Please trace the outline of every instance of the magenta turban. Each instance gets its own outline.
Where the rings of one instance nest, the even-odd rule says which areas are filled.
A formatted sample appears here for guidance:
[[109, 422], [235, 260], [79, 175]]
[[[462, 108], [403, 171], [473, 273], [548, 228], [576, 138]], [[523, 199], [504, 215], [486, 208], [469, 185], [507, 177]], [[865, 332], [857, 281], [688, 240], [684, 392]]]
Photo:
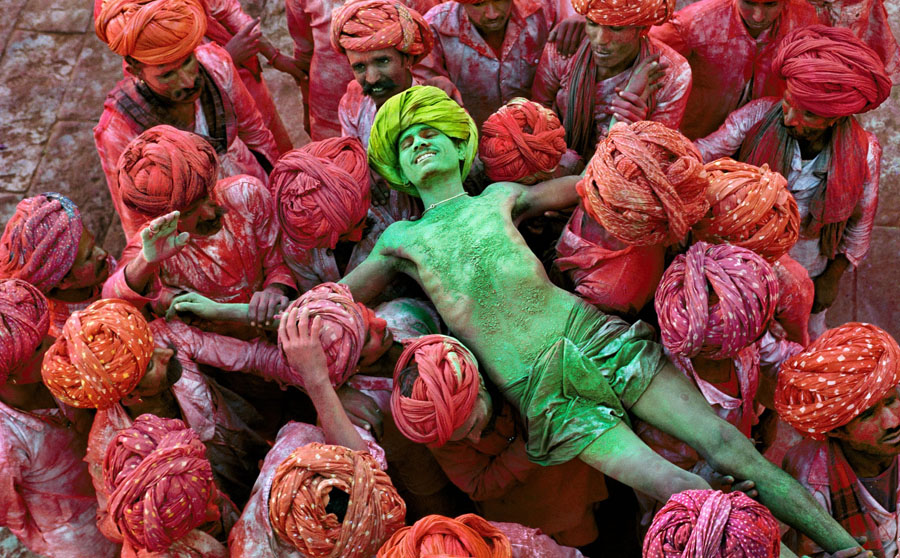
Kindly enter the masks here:
[[4, 385], [11, 371], [32, 356], [48, 332], [50, 320], [47, 300], [39, 290], [30, 284], [18, 279], [1, 279], [0, 284], [0, 386]]

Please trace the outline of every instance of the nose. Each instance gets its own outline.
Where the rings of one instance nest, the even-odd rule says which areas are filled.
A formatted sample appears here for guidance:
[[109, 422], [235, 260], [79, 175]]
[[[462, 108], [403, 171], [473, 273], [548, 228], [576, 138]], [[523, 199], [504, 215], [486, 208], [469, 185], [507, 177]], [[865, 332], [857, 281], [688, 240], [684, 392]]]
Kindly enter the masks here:
[[194, 87], [195, 81], [196, 76], [191, 72], [187, 71], [186, 69], [182, 69], [179, 73], [179, 87], [182, 89], [190, 89]]
[[604, 26], [597, 26], [595, 31], [596, 43], [599, 46], [605, 46], [609, 45], [613, 37], [613, 33], [608, 29]]
[[785, 126], [792, 127], [798, 126], [800, 122], [799, 114], [794, 108], [790, 107], [784, 111], [784, 122]]
[[199, 213], [202, 220], [213, 220], [216, 216], [216, 207], [212, 202], [208, 202], [201, 205]]
[[881, 428], [886, 431], [896, 429], [900, 424], [900, 411], [894, 407], [888, 406], [884, 406], [880, 412], [879, 417]]
[[104, 261], [107, 258], [108, 254], [104, 249], [98, 246], [95, 246], [93, 256], [95, 261], [100, 262]]
[[486, 19], [492, 20], [499, 19], [500, 13], [495, 6], [493, 2], [489, 2], [486, 9], [485, 14]]
[[414, 151], [418, 151], [419, 149], [423, 149], [430, 146], [430, 141], [426, 138], [421, 137], [421, 135], [417, 134], [414, 136], [414, 140], [413, 147]]
[[158, 355], [158, 362], [162, 367], [166, 367], [171, 359], [174, 355], [174, 351], [170, 348], [160, 348]]
[[758, 23], [762, 23], [765, 19], [765, 14], [764, 10], [760, 7], [754, 7], [751, 13], [751, 18], [753, 22]]
[[366, 67], [365, 79], [368, 84], [373, 85], [378, 82], [380, 78], [380, 74], [377, 69], [374, 65], [370, 65]]

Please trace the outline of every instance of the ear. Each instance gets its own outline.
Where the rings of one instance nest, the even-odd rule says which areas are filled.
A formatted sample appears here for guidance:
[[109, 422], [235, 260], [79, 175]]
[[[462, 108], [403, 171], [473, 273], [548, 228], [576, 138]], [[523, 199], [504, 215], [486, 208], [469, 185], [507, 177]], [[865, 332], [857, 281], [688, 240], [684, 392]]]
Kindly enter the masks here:
[[467, 142], [460, 140], [455, 140], [456, 147], [458, 155], [458, 159], [461, 161], [465, 160], [467, 156]]
[[126, 72], [138, 79], [142, 79], [142, 74], [143, 64], [139, 61], [130, 56], [125, 56], [124, 58], [126, 65]]

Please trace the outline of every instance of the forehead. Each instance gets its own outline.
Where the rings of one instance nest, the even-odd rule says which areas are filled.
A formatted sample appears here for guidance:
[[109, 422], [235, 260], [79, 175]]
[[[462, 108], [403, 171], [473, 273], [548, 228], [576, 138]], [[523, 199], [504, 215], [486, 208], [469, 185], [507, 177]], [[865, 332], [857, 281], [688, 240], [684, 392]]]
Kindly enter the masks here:
[[403, 55], [394, 47], [365, 52], [359, 52], [347, 50], [346, 55], [351, 65], [362, 62], [363, 63], [367, 63], [382, 58], [400, 59]]
[[160, 75], [180, 68], [189, 58], [193, 56], [193, 53], [190, 54], [182, 58], [171, 63], [155, 65], [144, 64], [143, 70], [153, 75]]
[[408, 128], [402, 132], [398, 139], [398, 144], [408, 137], [416, 134], [423, 130], [433, 130], [443, 135], [440, 131], [426, 124], [420, 124], [416, 124]]

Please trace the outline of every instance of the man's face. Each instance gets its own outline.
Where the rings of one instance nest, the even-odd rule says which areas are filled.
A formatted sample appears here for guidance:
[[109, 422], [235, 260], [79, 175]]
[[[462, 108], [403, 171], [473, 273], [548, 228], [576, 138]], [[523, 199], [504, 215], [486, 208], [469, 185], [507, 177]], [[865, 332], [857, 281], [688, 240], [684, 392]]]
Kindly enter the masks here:
[[585, 30], [590, 42], [595, 63], [602, 68], [615, 68], [627, 64], [636, 57], [640, 49], [640, 40], [645, 28], [640, 26], [608, 26], [598, 24], [586, 18]]
[[898, 397], [898, 387], [888, 393], [883, 399], [867, 409], [848, 424], [829, 433], [829, 437], [836, 439], [858, 452], [874, 456], [886, 457], [900, 454], [900, 397]]
[[463, 157], [462, 149], [456, 146], [453, 140], [438, 130], [424, 124], [418, 124], [409, 128], [402, 133], [398, 141], [398, 152], [401, 172], [406, 179], [414, 185], [419, 186], [425, 178], [436, 173], [444, 173], [454, 168], [459, 169], [460, 161]]
[[786, 128], [788, 134], [798, 140], [807, 141], [814, 141], [822, 136], [840, 118], [836, 117], [829, 118], [817, 115], [798, 107], [793, 100], [790, 92], [786, 90], [783, 96], [782, 103], [783, 115], [783, 123]]
[[783, 0], [775, 1], [736, 0], [737, 8], [744, 24], [751, 33], [760, 33], [771, 26], [780, 15], [784, 5]]
[[93, 236], [87, 229], [83, 229], [75, 260], [70, 270], [63, 278], [56, 288], [60, 290], [79, 289], [101, 285], [108, 277], [110, 271], [108, 253], [102, 248], [97, 245]]
[[353, 71], [355, 78], [362, 88], [365, 95], [371, 97], [378, 108], [389, 98], [409, 88], [412, 84], [411, 61], [409, 57], [392, 47], [370, 52], [359, 52], [347, 51], [347, 57]]
[[210, 236], [218, 232], [222, 226], [222, 218], [227, 211], [223, 208], [215, 204], [208, 196], [204, 196], [191, 204], [180, 213], [178, 228], [178, 232], [187, 232], [194, 236]]
[[130, 66], [130, 71], [143, 81], [156, 94], [175, 103], [193, 103], [200, 95], [202, 91], [202, 83], [198, 61], [192, 52], [187, 57], [169, 64], [154, 65], [140, 64], [136, 67]]
[[480, 441], [485, 429], [489, 423], [493, 412], [490, 396], [482, 385], [479, 389], [479, 394], [475, 404], [467, 420], [451, 434], [449, 440], [454, 442], [466, 440], [476, 444]]
[[504, 31], [510, 16], [512, 0], [488, 0], [474, 4], [462, 4], [472, 24], [482, 33], [493, 33]]
[[169, 389], [180, 379], [182, 372], [182, 365], [175, 356], [177, 351], [173, 348], [166, 348], [156, 347], [152, 353], [151, 360], [143, 377], [135, 388], [122, 402], [127, 406], [136, 402], [140, 399], [154, 397]]

